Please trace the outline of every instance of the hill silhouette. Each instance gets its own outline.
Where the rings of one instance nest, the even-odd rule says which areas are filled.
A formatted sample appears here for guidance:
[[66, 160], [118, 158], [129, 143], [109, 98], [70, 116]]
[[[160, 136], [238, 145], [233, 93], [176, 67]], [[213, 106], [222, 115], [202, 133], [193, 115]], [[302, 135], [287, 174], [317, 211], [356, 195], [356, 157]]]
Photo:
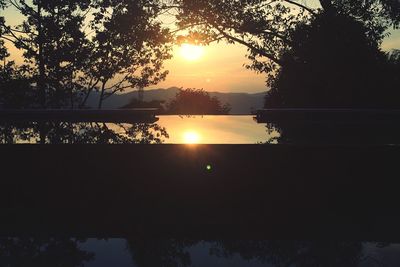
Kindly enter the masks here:
[[[210, 92], [209, 93], [211, 97], [217, 97], [223, 104], [228, 103], [231, 105], [231, 110], [230, 114], [251, 114], [252, 110], [262, 109], [264, 102], [265, 92], [252, 94], [244, 93], [232, 93]], [[138, 91], [133, 91], [122, 94], [116, 94], [104, 101], [103, 108], [106, 109], [115, 109], [120, 108], [126, 105], [134, 98], [138, 99]], [[174, 98], [179, 90], [179, 87], [173, 87], [166, 89], [159, 89], [145, 90], [144, 97], [144, 101], [150, 101], [154, 100], [163, 101], [168, 101]], [[94, 92], [88, 100], [88, 106], [95, 109], [97, 106], [99, 94]]]

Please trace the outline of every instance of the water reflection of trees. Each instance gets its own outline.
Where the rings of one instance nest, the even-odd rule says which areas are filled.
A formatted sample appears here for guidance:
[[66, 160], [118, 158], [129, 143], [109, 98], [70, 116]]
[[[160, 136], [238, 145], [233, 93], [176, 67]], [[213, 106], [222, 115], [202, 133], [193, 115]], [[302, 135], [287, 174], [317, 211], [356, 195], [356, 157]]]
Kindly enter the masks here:
[[259, 262], [276, 266], [296, 266], [300, 267], [329, 266], [358, 266], [363, 257], [363, 247], [361, 242], [323, 242], [277, 241], [223, 241], [221, 242], [216, 242], [211, 249], [210, 253], [219, 257], [231, 257], [236, 254], [241, 256], [244, 260], [255, 260]]
[[326, 122], [309, 123], [301, 122], [290, 122], [268, 123], [266, 127], [268, 136], [273, 136], [267, 140], [267, 143], [292, 144], [350, 144], [354, 145], [369, 144], [373, 145], [392, 144], [399, 144], [400, 140], [400, 126], [394, 123], [379, 123], [371, 121], [371, 123], [361, 123], [355, 122], [349, 123], [331, 122]]
[[[278, 267], [285, 266], [307, 267], [326, 266], [339, 266], [343, 267], [350, 266], [385, 266], [394, 262], [387, 262], [366, 248], [372, 245], [379, 250], [391, 245], [386, 243], [369, 243], [336, 241], [283, 241], [243, 240], [222, 240], [206, 241], [183, 239], [149, 239], [143, 238], [127, 238], [127, 248], [131, 254], [134, 266], [143, 267], [163, 266], [164, 267], [193, 266], [192, 255], [200, 251], [195, 247], [201, 245], [202, 249], [208, 250], [209, 256], [227, 260], [226, 264], [239, 259], [238, 256], [247, 263], [251, 262], [265, 265]], [[0, 238], [0, 266], [63, 266], [67, 267], [84, 266], [95, 259], [96, 254], [85, 250], [81, 246], [88, 240], [73, 238]]]
[[189, 248], [197, 243], [196, 241], [184, 240], [175, 240], [173, 239], [169, 240], [135, 239], [128, 239], [127, 244], [132, 257], [133, 262], [138, 266], [143, 267], [163, 266], [164, 267], [191, 266], [191, 256], [187, 249]]
[[23, 266], [27, 267], [34, 266], [48, 267], [59, 266], [71, 267], [80, 266], [84, 266], [84, 264], [93, 260], [95, 256], [94, 254], [81, 249], [79, 245], [86, 241], [83, 239], [59, 238], [0, 238], [0, 266], [8, 266], [12, 267]]
[[58, 122], [48, 122], [36, 123], [33, 122], [29, 123], [2, 123], [0, 126], [0, 144], [28, 143], [57, 144], [156, 144], [163, 143], [169, 136], [165, 128], [155, 123], [112, 124], [104, 123], [80, 123]]
[[[382, 264], [365, 250], [362, 242], [319, 241], [248, 241], [220, 240], [218, 241], [207, 241], [208, 252], [210, 256], [215, 256], [219, 258], [231, 259], [235, 256], [240, 256], [242, 260], [248, 261], [254, 261], [258, 263], [276, 267], [287, 266], [307, 267], [326, 266], [358, 266], [371, 263], [378, 264]], [[204, 242], [205, 241], [185, 240], [158, 240], [136, 239], [128, 239], [128, 247], [132, 255], [133, 260], [139, 267], [158, 266], [192, 266], [192, 262], [190, 249]], [[389, 245], [376, 244], [377, 249], [383, 248]]]

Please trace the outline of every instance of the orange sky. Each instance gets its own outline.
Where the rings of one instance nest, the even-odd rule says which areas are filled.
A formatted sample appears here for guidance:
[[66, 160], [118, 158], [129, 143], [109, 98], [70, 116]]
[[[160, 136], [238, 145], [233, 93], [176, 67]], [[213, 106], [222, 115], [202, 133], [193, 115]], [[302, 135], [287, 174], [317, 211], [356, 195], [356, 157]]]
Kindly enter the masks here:
[[244, 63], [249, 62], [246, 58], [246, 49], [242, 46], [219, 43], [203, 47], [204, 53], [198, 60], [188, 60], [182, 55], [180, 46], [176, 46], [173, 53], [174, 55], [173, 59], [169, 60], [164, 64], [170, 73], [165, 81], [153, 87], [156, 88], [166, 88], [174, 86], [181, 87], [203, 88], [208, 91], [255, 92], [259, 92], [266, 91], [265, 82], [265, 75], [256, 74], [254, 71], [248, 70], [244, 67]]

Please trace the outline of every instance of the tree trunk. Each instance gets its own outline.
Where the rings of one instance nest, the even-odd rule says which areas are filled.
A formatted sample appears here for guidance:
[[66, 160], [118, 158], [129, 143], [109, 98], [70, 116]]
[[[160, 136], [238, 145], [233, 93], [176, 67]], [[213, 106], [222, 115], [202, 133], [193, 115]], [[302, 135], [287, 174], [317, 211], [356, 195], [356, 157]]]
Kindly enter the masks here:
[[74, 109], [75, 104], [74, 101], [74, 91], [73, 76], [73, 70], [70, 75], [70, 101], [71, 109]]
[[41, 9], [42, 11], [41, 2], [42, 1], [38, 1], [37, 8], [37, 13], [38, 19], [37, 17], [38, 26], [37, 24], [38, 32], [38, 57], [39, 77], [38, 81], [39, 99], [40, 104], [42, 108], [46, 108], [46, 96], [45, 69], [45, 65], [43, 53], [43, 41], [44, 43], [42, 24]]
[[79, 108], [84, 108], [89, 97], [92, 91], [91, 87], [90, 89], [87, 90], [89, 91], [87, 91], [83, 100], [79, 105]]
[[101, 92], [99, 102], [98, 109], [102, 109], [103, 97], [104, 99], [105, 88], [106, 82], [103, 81], [102, 84]]
[[329, 12], [334, 9], [332, 8], [334, 7], [332, 1], [333, 0], [320, 0], [320, 3], [325, 12]]
[[45, 144], [46, 142], [47, 129], [46, 124], [45, 122], [40, 122], [38, 123], [39, 137], [39, 144]]

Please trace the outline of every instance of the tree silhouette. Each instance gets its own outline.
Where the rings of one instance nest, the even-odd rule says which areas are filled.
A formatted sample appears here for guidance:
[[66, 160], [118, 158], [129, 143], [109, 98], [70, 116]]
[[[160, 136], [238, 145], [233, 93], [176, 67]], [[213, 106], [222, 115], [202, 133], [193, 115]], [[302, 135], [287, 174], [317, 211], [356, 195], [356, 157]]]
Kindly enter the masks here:
[[202, 89], [193, 89], [189, 88], [184, 90], [180, 89], [175, 98], [167, 104], [167, 114], [192, 115], [213, 115], [228, 114], [230, 110], [229, 104], [222, 104], [217, 97], [211, 97], [208, 93]]
[[89, 7], [89, 0], [83, 1], [78, 0], [70, 1], [65, 1], [55, 0], [55, 1], [43, 0], [31, 1], [20, 0], [16, 1], [5, 1], [10, 5], [18, 10], [26, 19], [20, 24], [14, 27], [9, 25], [5, 25], [5, 34], [3, 37], [14, 44], [16, 48], [22, 50], [25, 61], [25, 68], [29, 70], [31, 76], [36, 88], [40, 107], [60, 107], [69, 105], [74, 99], [77, 88], [73, 81], [76, 77], [76, 72], [82, 70], [86, 52], [85, 39], [85, 34], [81, 30], [85, 19], [83, 14]]
[[[0, 107], [5, 108], [26, 108], [30, 106], [34, 100], [34, 96], [31, 89], [29, 77], [28, 79], [27, 74], [27, 70], [24, 68], [17, 68], [17, 67], [14, 61], [9, 61], [8, 59], [10, 55], [4, 41], [1, 37], [6, 33], [6, 29], [4, 25], [5, 22], [4, 17], [0, 16], [0, 87]], [[0, 1], [0, 10], [5, 8], [5, 1]]]
[[382, 107], [393, 108], [400, 106], [400, 94], [395, 87], [394, 75], [389, 76], [385, 65], [388, 64], [386, 56], [379, 48], [379, 41], [369, 37], [365, 34], [367, 30], [363, 24], [346, 15], [339, 15], [335, 13], [321, 13], [309, 24], [299, 24], [290, 36], [293, 43], [291, 48], [281, 56], [282, 65], [272, 85], [271, 89], [267, 94], [265, 106], [269, 108], [374, 108]]
[[9, 61], [0, 67], [0, 103], [3, 108], [9, 108], [13, 109], [26, 108], [32, 107], [35, 103], [37, 99], [35, 94], [31, 85], [31, 80], [28, 74], [25, 69], [17, 67], [13, 61]]
[[400, 50], [396, 49], [397, 50], [393, 50], [386, 55], [388, 61], [386, 65], [387, 68], [386, 71], [387, 76], [386, 83], [392, 83], [396, 85], [400, 84]]
[[[6, 50], [4, 46], [4, 40], [3, 40], [0, 38], [0, 57], [3, 57], [0, 59], [3, 59], [7, 51]], [[4, 27], [5, 21], [4, 17], [0, 15], [0, 37], [3, 35], [4, 31]], [[0, 10], [2, 10], [6, 7], [5, 2], [7, 0], [0, 0]]]
[[17, 9], [25, 18], [22, 24], [15, 26], [6, 25], [2, 19], [1, 28], [3, 32], [1, 38], [13, 43], [17, 48], [23, 51], [25, 62], [24, 69], [29, 71], [34, 91], [37, 92], [37, 106], [57, 108], [64, 107], [84, 107], [89, 96], [94, 91], [100, 91], [99, 108], [104, 100], [111, 95], [127, 88], [140, 88], [157, 83], [165, 78], [167, 72], [162, 70], [164, 60], [170, 57], [169, 38], [168, 32], [157, 19], [160, 11], [158, 1], [148, 0], [126, 1], [92, 0], [76, 0], [72, 1], [56, 0], [38, 0], [34, 1], [16, 0], [7, 0], [3, 2]]
[[[101, 1], [93, 6], [100, 11], [95, 13], [95, 17], [90, 26], [96, 33], [91, 42], [90, 65], [86, 68], [85, 75], [87, 79], [88, 91], [95, 86], [99, 85], [100, 91], [99, 109], [102, 105], [102, 101], [117, 92], [122, 91], [127, 88], [143, 88], [150, 85], [156, 84], [165, 78], [168, 72], [162, 71], [163, 61], [171, 57], [169, 44], [170, 38], [167, 28], [166, 30], [157, 19], [160, 10], [159, 5], [159, 1], [151, 0], [141, 0], [133, 1], [127, 0], [119, 1], [116, 0], [112, 1]], [[109, 9], [112, 9], [112, 15], [106, 15]], [[113, 82], [114, 78], [118, 78], [118, 82]]]

